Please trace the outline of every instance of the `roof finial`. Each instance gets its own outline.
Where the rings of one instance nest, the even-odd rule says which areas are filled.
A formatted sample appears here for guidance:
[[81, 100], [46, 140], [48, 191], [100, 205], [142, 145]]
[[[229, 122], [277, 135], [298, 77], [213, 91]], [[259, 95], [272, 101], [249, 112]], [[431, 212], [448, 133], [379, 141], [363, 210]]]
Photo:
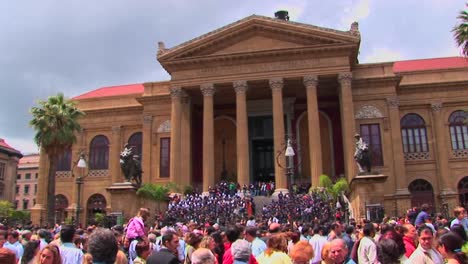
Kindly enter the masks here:
[[160, 55], [162, 55], [166, 50], [164, 42], [160, 41], [158, 43], [158, 50], [157, 54]]
[[359, 25], [357, 21], [356, 21], [352, 23], [350, 29], [350, 33], [354, 35], [360, 35], [359, 29]]

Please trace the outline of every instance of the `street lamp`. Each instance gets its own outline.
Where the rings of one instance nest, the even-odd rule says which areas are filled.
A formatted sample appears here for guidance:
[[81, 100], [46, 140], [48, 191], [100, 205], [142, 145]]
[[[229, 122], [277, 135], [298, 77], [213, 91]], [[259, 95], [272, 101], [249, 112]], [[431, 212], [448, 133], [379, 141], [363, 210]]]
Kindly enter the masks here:
[[[295, 166], [299, 166], [300, 164], [299, 163], [295, 164], [294, 163], [293, 157], [295, 156], [295, 152], [293, 146], [293, 142], [294, 141], [287, 137], [286, 144], [277, 154], [276, 159], [277, 164], [282, 168], [286, 170], [286, 176], [289, 180], [291, 188], [294, 183], [294, 174]], [[284, 165], [280, 163], [280, 159], [279, 159], [281, 155], [283, 155], [287, 158], [285, 166]]]
[[81, 201], [81, 191], [84, 181], [83, 181], [86, 176], [84, 176], [84, 169], [87, 168], [87, 164], [85, 158], [85, 156], [83, 152], [81, 152], [80, 157], [78, 161], [77, 166], [81, 170], [80, 175], [76, 178], [77, 190], [77, 198], [76, 217], [76, 223], [78, 227], [80, 222], [80, 221]]

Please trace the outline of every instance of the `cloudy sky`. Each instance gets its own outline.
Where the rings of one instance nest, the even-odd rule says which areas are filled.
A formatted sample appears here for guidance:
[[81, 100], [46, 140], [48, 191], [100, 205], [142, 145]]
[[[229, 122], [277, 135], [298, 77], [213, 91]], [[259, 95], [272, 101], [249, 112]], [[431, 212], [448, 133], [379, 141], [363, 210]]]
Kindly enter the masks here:
[[31, 117], [29, 110], [40, 99], [62, 92], [69, 98], [100, 87], [106, 86], [164, 80], [171, 78], [155, 60], [158, 41], [164, 41], [167, 47], [171, 47], [210, 31], [253, 14], [271, 16], [279, 9], [289, 10], [290, 20], [347, 31], [352, 21], [358, 21], [362, 39], [359, 60], [363, 63], [437, 57], [458, 56], [460, 53], [453, 40], [451, 30], [456, 23], [456, 16], [464, 7], [465, 0], [337, 0], [330, 1], [316, 0], [258, 0], [173, 0], [169, 1], [155, 0], [40, 0], [0, 0], [0, 138], [4, 138], [11, 146], [25, 153], [38, 152], [33, 140], [34, 131], [27, 125]]

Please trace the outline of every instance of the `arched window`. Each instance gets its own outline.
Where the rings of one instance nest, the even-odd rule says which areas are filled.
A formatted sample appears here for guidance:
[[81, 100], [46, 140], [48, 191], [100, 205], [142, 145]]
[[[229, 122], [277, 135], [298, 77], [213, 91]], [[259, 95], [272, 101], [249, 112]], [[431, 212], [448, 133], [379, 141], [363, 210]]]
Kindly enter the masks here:
[[466, 207], [468, 204], [468, 176], [465, 176], [458, 184], [458, 191], [460, 204], [462, 207]]
[[418, 179], [411, 182], [411, 183], [408, 187], [409, 192], [410, 190], [411, 196], [411, 201], [412, 207], [419, 207], [423, 204], [428, 204], [431, 212], [432, 212], [435, 203], [434, 202], [434, 197], [433, 188], [431, 184], [427, 181], [422, 179]]
[[133, 151], [134, 155], [138, 155], [140, 158], [141, 161], [142, 159], [142, 132], [137, 132], [132, 135], [131, 136], [128, 141], [128, 146], [129, 146], [133, 147]]
[[424, 122], [423, 118], [416, 114], [406, 114], [401, 120], [401, 132], [402, 136], [403, 146], [404, 153], [427, 152], [428, 150], [427, 138], [425, 122]]
[[451, 141], [453, 150], [468, 149], [468, 127], [466, 123], [468, 116], [468, 112], [459, 110], [452, 113], [449, 118], [450, 128]]
[[57, 222], [61, 222], [65, 220], [67, 216], [67, 212], [66, 209], [68, 206], [68, 200], [64, 195], [60, 194], [59, 194], [55, 196], [55, 217]]
[[70, 171], [71, 169], [71, 158], [72, 154], [71, 147], [69, 147], [61, 153], [59, 154], [56, 165], [57, 165], [57, 171]]
[[89, 163], [89, 168], [92, 170], [108, 169], [109, 153], [109, 143], [108, 139], [104, 136], [100, 135], [95, 137], [94, 138], [91, 142], [90, 148]]

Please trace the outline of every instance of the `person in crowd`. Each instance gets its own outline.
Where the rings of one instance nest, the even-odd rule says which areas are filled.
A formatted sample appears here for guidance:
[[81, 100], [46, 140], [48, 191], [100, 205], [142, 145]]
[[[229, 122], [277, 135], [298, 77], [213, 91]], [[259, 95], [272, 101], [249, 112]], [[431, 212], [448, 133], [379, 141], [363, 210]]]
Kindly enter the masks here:
[[326, 237], [327, 232], [326, 227], [317, 225], [315, 225], [313, 229], [314, 234], [309, 241], [309, 242], [312, 246], [315, 253], [311, 263], [313, 264], [317, 264], [321, 262], [322, 261], [322, 257], [321, 255], [322, 249], [327, 242], [327, 235]]
[[308, 242], [308, 241], [301, 240], [293, 246], [289, 254], [293, 264], [309, 264], [310, 262], [314, 256], [314, 252], [312, 247]]
[[466, 241], [467, 243], [468, 239], [467, 234], [464, 229], [462, 225], [454, 224], [456, 225], [451, 226], [450, 231], [455, 233], [459, 235], [465, 243]]
[[380, 263], [389, 264], [400, 264], [401, 262], [401, 258], [403, 254], [401, 255], [399, 250], [399, 246], [396, 241], [390, 238], [383, 238], [379, 240], [377, 248], [377, 258]]
[[18, 263], [23, 264], [35, 264], [37, 261], [37, 257], [40, 250], [40, 241], [38, 240], [32, 240], [27, 242], [25, 247], [24, 248], [24, 252]]
[[337, 222], [336, 222], [331, 225], [331, 230], [327, 237], [328, 241], [332, 241], [332, 240], [337, 238], [341, 238], [342, 231], [342, 227], [341, 223]]
[[450, 232], [441, 236], [439, 240], [439, 245], [438, 249], [439, 251], [446, 261], [447, 264], [463, 264], [468, 263], [468, 259], [465, 253], [461, 249], [464, 243], [463, 239], [461, 239], [456, 233]]
[[339, 238], [335, 239], [330, 242], [329, 257], [333, 262], [331, 263], [338, 264], [355, 264], [354, 260], [353, 260], [347, 256], [349, 256], [347, 245], [345, 240]]
[[145, 222], [149, 215], [149, 210], [146, 208], [140, 208], [138, 214], [134, 217], [130, 219], [127, 225], [127, 229], [126, 236], [130, 241], [130, 242], [135, 239], [143, 240], [146, 239]]
[[214, 250], [215, 256], [217, 260], [218, 263], [221, 264], [222, 262], [225, 251], [222, 234], [220, 231], [213, 232], [211, 236], [215, 242], [215, 246]]
[[431, 228], [423, 224], [419, 229], [418, 227], [419, 244], [417, 248], [411, 255], [405, 263], [411, 264], [415, 263], [422, 264], [443, 264], [444, 262], [442, 255], [435, 249], [433, 247], [433, 242], [434, 236]]
[[136, 250], [137, 256], [133, 261], [134, 264], [146, 264], [146, 260], [150, 254], [151, 253], [152, 253], [150, 249], [149, 242], [145, 241], [139, 241], [136, 246]]
[[414, 226], [419, 227], [420, 225], [425, 223], [427, 218], [429, 217], [429, 213], [427, 212], [429, 208], [429, 205], [425, 203], [426, 204], [422, 204], [421, 209], [421, 210], [418, 214], [415, 220], [414, 225]]
[[408, 223], [408, 224], [403, 225], [402, 229], [403, 235], [403, 239], [405, 247], [405, 255], [408, 259], [416, 249], [417, 234], [416, 229], [413, 225]]
[[117, 255], [118, 249], [118, 244], [114, 234], [111, 230], [102, 228], [97, 228], [89, 237], [88, 248], [88, 252], [92, 255], [93, 263], [97, 263], [112, 264], [114, 263]]
[[21, 231], [21, 244], [23, 245], [23, 249], [26, 245], [28, 241], [29, 242], [30, 241], [32, 236], [32, 232], [31, 231], [26, 229], [26, 230]]
[[258, 257], [260, 254], [264, 252], [267, 247], [266, 243], [264, 241], [259, 238], [257, 234], [258, 230], [256, 227], [247, 227], [245, 230], [245, 234], [244, 238], [251, 244], [251, 251], [254, 256], [254, 257]]
[[199, 247], [201, 248], [196, 249], [192, 254], [192, 263], [195, 264], [214, 264], [216, 263], [216, 259], [211, 250], [208, 250], [210, 249]]
[[[399, 257], [400, 262], [403, 263], [408, 259], [405, 255], [406, 250], [402, 235], [396, 231], [394, 227], [389, 227], [388, 229], [384, 229], [386, 230], [381, 236], [379, 242], [385, 239], [390, 239], [394, 241], [397, 245], [397, 252], [395, 252]], [[386, 246], [391, 247], [390, 245], [386, 245]], [[379, 246], [377, 249], [379, 250]], [[389, 244], [391, 243], [386, 243]]]
[[215, 253], [216, 243], [213, 237], [211, 236], [206, 236], [204, 237], [203, 237], [201, 242], [200, 243], [199, 248], [205, 248], [210, 250], [215, 258], [214, 259], [214, 264], [218, 264], [217, 254]]
[[[59, 247], [53, 244], [50, 244], [45, 247], [39, 252], [39, 264], [62, 264], [62, 261], [60, 253]], [[82, 262], [78, 262], [76, 263], [80, 263]]]
[[318, 263], [322, 264], [334, 264], [334, 260], [331, 257], [331, 243], [332, 242], [328, 241], [323, 245], [321, 252], [321, 262]]
[[466, 216], [466, 212], [464, 208], [459, 206], [458, 206], [454, 208], [453, 212], [455, 219], [452, 220], [450, 224], [450, 228], [451, 227], [457, 224], [462, 225], [466, 233], [467, 231], [468, 233], [468, 219]]
[[82, 250], [76, 247], [73, 241], [75, 234], [76, 228], [72, 225], [64, 225], [61, 227], [60, 236], [61, 245], [60, 248], [60, 254], [62, 258], [62, 264], [73, 264], [82, 262], [83, 254]]
[[187, 264], [191, 264], [192, 263], [191, 258], [192, 253], [198, 248], [200, 243], [202, 240], [202, 235], [198, 233], [193, 233], [193, 232], [187, 234], [187, 238], [185, 240], [186, 244], [185, 251], [185, 258], [184, 256], [185, 262], [183, 263]]
[[291, 258], [286, 254], [287, 250], [287, 241], [283, 234], [275, 234], [268, 239], [267, 244], [267, 249], [263, 253], [259, 255], [256, 259], [259, 264], [283, 264], [292, 263]]
[[50, 232], [44, 229], [40, 229], [37, 233], [38, 236], [40, 241], [40, 250], [41, 250], [46, 246], [47, 246], [51, 238], [51, 236]]
[[5, 242], [6, 244], [8, 233], [4, 230], [0, 230], [0, 263], [11, 264], [16, 264], [16, 257], [15, 253], [11, 250], [7, 248], [4, 247]]
[[373, 238], [375, 235], [375, 231], [373, 223], [368, 223], [364, 225], [363, 230], [363, 236], [360, 241], [357, 254], [358, 258], [358, 263], [367, 264], [372, 264], [377, 263], [377, 247], [375, 242]]
[[[342, 239], [346, 242], [346, 245], [348, 249], [352, 249], [354, 245], [354, 241], [352, 237], [355, 231], [354, 227], [352, 225], [348, 225], [345, 229], [345, 231], [342, 235]], [[348, 254], [347, 258], [350, 254], [350, 250], [348, 250]]]
[[179, 238], [176, 233], [171, 231], [167, 231], [162, 235], [161, 242], [162, 243], [161, 248], [158, 252], [154, 252], [148, 257], [146, 262], [149, 264], [180, 264], [177, 249], [179, 245]]
[[234, 261], [233, 263], [238, 264], [248, 264], [252, 253], [251, 248], [248, 241], [244, 240], [238, 239], [231, 245], [231, 251]]
[[9, 249], [13, 251], [15, 253], [17, 261], [21, 258], [24, 252], [24, 249], [22, 244], [20, 243], [19, 239], [19, 235], [18, 231], [14, 230], [8, 232], [8, 237], [7, 241], [4, 245], [4, 247]]

